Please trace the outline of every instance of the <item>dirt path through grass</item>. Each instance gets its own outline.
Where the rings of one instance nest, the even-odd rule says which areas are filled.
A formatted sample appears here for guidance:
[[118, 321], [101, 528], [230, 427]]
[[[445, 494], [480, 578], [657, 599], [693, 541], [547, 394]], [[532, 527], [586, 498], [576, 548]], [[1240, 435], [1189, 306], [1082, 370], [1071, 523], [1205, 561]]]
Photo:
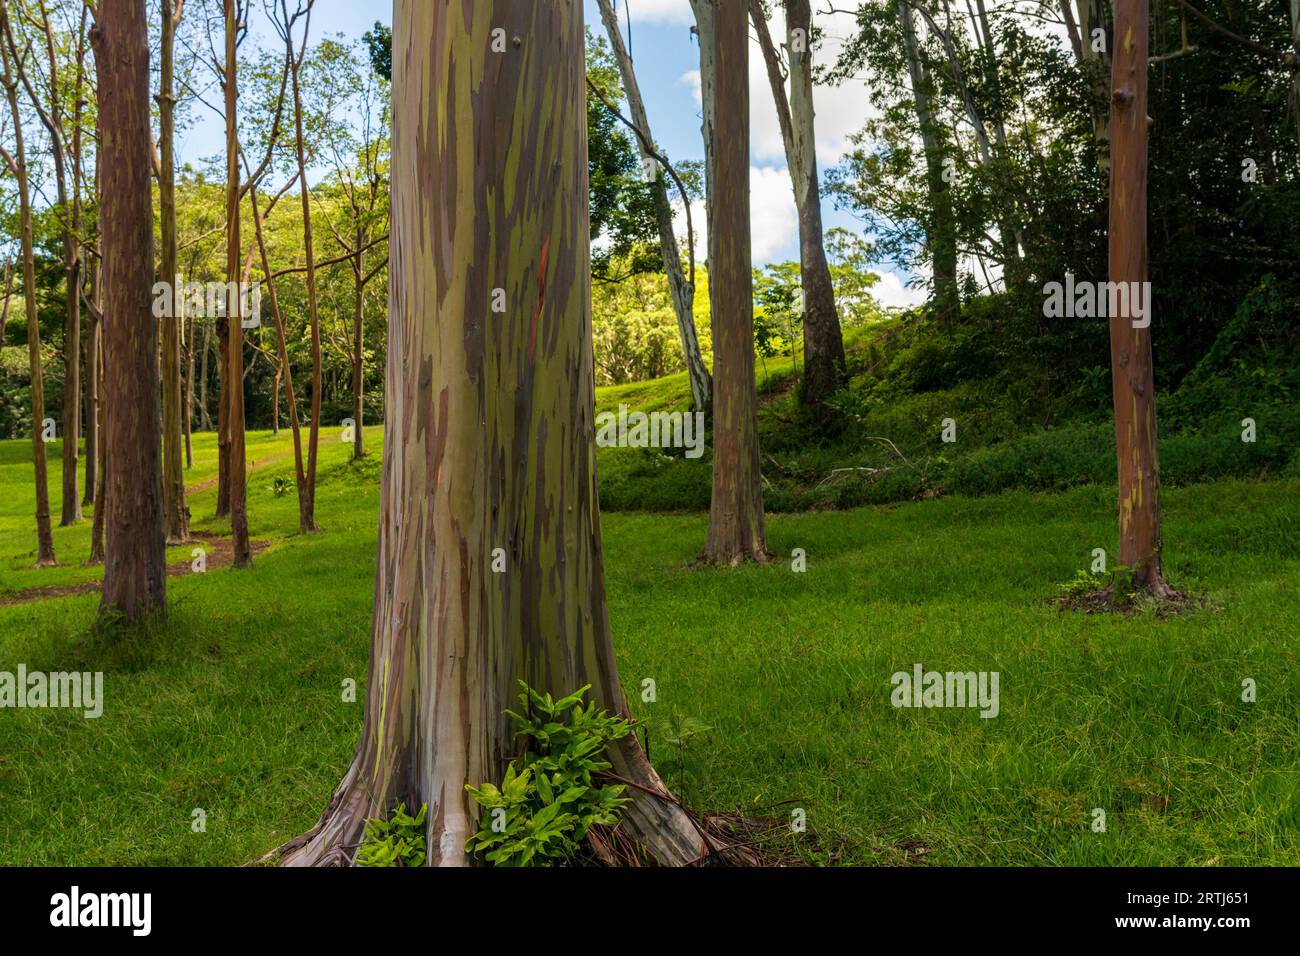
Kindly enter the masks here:
[[[256, 470], [292, 457], [294, 453], [290, 450], [252, 462], [247, 469], [250, 474]], [[215, 476], [197, 483], [186, 488], [186, 495], [197, 494], [215, 488], [220, 476]]]
[[[0, 595], [0, 608], [53, 599], [100, 592], [102, 588], [102, 580], [65, 585], [42, 586]], [[233, 562], [233, 549], [229, 538], [206, 533], [192, 532], [189, 543], [205, 549], [207, 571], [231, 566]], [[172, 578], [194, 573], [191, 559], [171, 563], [167, 568], [167, 577]], [[249, 542], [254, 556], [267, 550], [273, 542], [268, 540]]]

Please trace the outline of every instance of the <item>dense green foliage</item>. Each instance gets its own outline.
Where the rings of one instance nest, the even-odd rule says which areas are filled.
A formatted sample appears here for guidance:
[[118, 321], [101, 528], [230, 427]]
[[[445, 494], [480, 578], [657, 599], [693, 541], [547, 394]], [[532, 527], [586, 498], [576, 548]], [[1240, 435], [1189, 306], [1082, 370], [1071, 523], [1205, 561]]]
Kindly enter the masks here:
[[427, 813], [427, 805], [422, 806], [418, 814], [414, 817], [407, 813], [405, 803], [399, 803], [387, 819], [373, 819], [367, 821], [362, 843], [357, 852], [356, 865], [364, 867], [419, 867], [424, 865], [427, 853], [425, 820]]
[[583, 842], [593, 826], [614, 827], [627, 800], [622, 784], [599, 783], [597, 777], [612, 766], [604, 757], [607, 745], [630, 734], [631, 724], [603, 709], [582, 704], [590, 684], [556, 701], [550, 693], [541, 694], [521, 682], [518, 711], [505, 711], [515, 724], [520, 742], [520, 756], [508, 764], [500, 788], [489, 782], [465, 788], [482, 810], [479, 830], [467, 843], [466, 848], [494, 866], [532, 866], [577, 862], [587, 854]]

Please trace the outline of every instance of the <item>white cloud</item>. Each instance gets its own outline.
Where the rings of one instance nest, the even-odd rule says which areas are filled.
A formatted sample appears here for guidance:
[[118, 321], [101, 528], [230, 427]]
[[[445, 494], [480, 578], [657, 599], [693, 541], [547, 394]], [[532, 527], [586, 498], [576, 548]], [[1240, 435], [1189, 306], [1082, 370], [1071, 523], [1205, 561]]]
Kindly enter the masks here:
[[[785, 250], [793, 246], [797, 256], [798, 220], [790, 178], [785, 167], [750, 167], [751, 257], [755, 266], [766, 264]], [[707, 257], [708, 242], [707, 216], [703, 201], [698, 200], [691, 203], [691, 225], [695, 234], [697, 259], [702, 263]], [[684, 245], [687, 233], [686, 218], [681, 203], [677, 201], [675, 217], [676, 230]]]
[[750, 167], [752, 258], [757, 263], [766, 263], [792, 242], [797, 244], [799, 224], [791, 180], [787, 168], [783, 167]]
[[[694, 24], [694, 18], [689, 0], [634, 0], [628, 4], [632, 22], [671, 24]], [[621, 21], [625, 19], [624, 3], [616, 0], [616, 8], [619, 12]]]
[[919, 305], [926, 300], [926, 291], [918, 287], [908, 287], [897, 273], [886, 271], [878, 271], [881, 280], [870, 288], [871, 294], [883, 308], [909, 308]]
[[[817, 157], [819, 165], [823, 170], [838, 163], [849, 149], [849, 137], [862, 129], [874, 108], [858, 82], [851, 81], [841, 86], [815, 86], [814, 93]], [[751, 126], [751, 154], [753, 161], [786, 164], [785, 148], [765, 62], [758, 44], [755, 40], [751, 45], [749, 61]], [[854, 34], [854, 16], [848, 12], [829, 15], [818, 15], [815, 22], [823, 32], [823, 40], [815, 52], [817, 65], [829, 65], [837, 59], [843, 44], [840, 37]], [[690, 87], [696, 104], [702, 104], [700, 72], [695, 70], [686, 71], [678, 81]], [[773, 40], [778, 46], [784, 42], [785, 32], [784, 16], [778, 5], [774, 5], [776, 13], [769, 25]]]

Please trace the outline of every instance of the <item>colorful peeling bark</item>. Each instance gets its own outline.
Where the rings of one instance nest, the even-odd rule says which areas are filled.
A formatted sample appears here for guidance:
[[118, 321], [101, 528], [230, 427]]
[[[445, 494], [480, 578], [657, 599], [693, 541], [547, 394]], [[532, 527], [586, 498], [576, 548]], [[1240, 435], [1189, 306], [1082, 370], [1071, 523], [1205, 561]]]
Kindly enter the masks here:
[[[1162, 575], [1156, 414], [1150, 320], [1136, 323], [1129, 314], [1110, 315], [1110, 331], [1119, 491], [1120, 564], [1131, 571], [1131, 587], [1161, 595], [1169, 592]], [[1147, 241], [1147, 149], [1149, 120], [1147, 113], [1149, 28], [1147, 0], [1119, 0], [1115, 6], [1115, 20], [1110, 129], [1111, 175], [1110, 181], [1109, 274], [1111, 283], [1145, 283], [1148, 278]]]
[[715, 102], [728, 108], [711, 110], [706, 127], [711, 133], [709, 255], [714, 357], [714, 446], [712, 494], [708, 534], [702, 558], [706, 563], [732, 565], [747, 560], [765, 561], [768, 556], [765, 542], [754, 366], [749, 175], [748, 15], [745, 3], [714, 4], [711, 12]]
[[[520, 680], [557, 694], [591, 683], [594, 700], [624, 713], [607, 616], [596, 483], [582, 6], [575, 0], [396, 0], [394, 30], [394, 126], [390, 309], [380, 538], [365, 721], [357, 754], [316, 829], [281, 849], [282, 865], [350, 864], [368, 818], [386, 815], [398, 802], [427, 807], [429, 865], [466, 865], [465, 842], [477, 827], [477, 811], [464, 786], [499, 780], [516, 747], [508, 717]], [[664, 793], [663, 785], [631, 736], [608, 755], [617, 774], [636, 783], [622, 828], [663, 863], [684, 863], [702, 856], [706, 847], [684, 812]], [[493, 571], [494, 553], [504, 560], [504, 571]]]

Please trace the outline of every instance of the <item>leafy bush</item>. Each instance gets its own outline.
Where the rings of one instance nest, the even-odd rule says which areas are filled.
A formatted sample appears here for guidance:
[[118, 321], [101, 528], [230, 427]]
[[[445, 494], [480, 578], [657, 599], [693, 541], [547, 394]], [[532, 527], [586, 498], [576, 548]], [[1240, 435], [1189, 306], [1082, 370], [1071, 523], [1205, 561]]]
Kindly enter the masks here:
[[582, 855], [582, 842], [593, 825], [614, 826], [627, 802], [622, 785], [597, 785], [595, 777], [612, 766], [602, 757], [607, 745], [630, 734], [630, 723], [594, 706], [584, 707], [581, 702], [591, 684], [559, 700], [536, 692], [521, 681], [520, 712], [507, 711], [524, 742], [523, 756], [509, 763], [500, 789], [489, 783], [465, 787], [482, 809], [479, 831], [466, 843], [466, 850], [483, 856], [488, 863], [499, 866], [524, 866], [574, 862]]
[[427, 851], [425, 821], [427, 813], [427, 804], [421, 807], [418, 816], [412, 817], [407, 812], [404, 803], [400, 803], [388, 819], [373, 819], [367, 821], [363, 840], [356, 857], [356, 865], [366, 867], [420, 867], [424, 865]]

